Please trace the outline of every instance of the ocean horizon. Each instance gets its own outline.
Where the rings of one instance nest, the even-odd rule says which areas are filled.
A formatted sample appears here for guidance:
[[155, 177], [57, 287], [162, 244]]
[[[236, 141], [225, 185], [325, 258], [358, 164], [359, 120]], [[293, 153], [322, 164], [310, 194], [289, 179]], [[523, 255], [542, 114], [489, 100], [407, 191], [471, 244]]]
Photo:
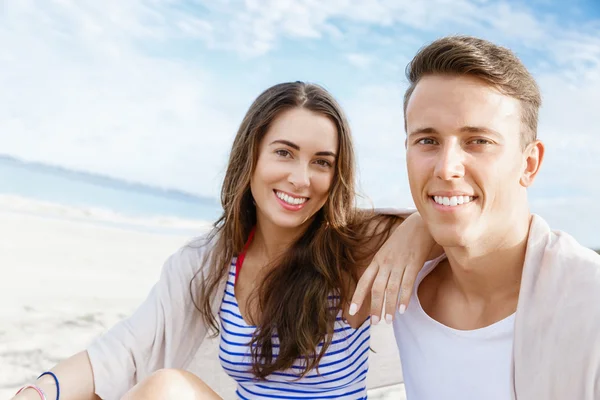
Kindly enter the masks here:
[[139, 220], [174, 219], [179, 221], [214, 222], [221, 214], [221, 207], [216, 198], [202, 197], [172, 188], [161, 188], [134, 182], [130, 182], [102, 175], [74, 170], [58, 166], [26, 161], [7, 155], [0, 155], [0, 194], [22, 198], [84, 210], [86, 214], [105, 215], [112, 214], [124, 218]]
[[[213, 223], [221, 216], [222, 208], [216, 198], [204, 197], [172, 188], [162, 188], [135, 182], [131, 182], [103, 175], [69, 169], [63, 167], [36, 162], [25, 161], [11, 156], [0, 154], [0, 211], [9, 210], [41, 215], [90, 221], [107, 225], [167, 233], [188, 235], [197, 233]], [[599, 250], [600, 246], [595, 238], [585, 234], [578, 238], [589, 247]]]

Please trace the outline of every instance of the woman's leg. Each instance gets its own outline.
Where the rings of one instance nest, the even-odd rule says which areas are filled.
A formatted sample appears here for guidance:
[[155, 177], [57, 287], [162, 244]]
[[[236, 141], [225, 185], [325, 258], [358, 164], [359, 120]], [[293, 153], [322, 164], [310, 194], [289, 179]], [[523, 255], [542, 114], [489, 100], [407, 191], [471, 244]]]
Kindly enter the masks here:
[[159, 400], [223, 400], [214, 391], [199, 378], [193, 374], [187, 371], [174, 369], [164, 369], [156, 372], [135, 386], [120, 399], [123, 400], [150, 400], [154, 399]]

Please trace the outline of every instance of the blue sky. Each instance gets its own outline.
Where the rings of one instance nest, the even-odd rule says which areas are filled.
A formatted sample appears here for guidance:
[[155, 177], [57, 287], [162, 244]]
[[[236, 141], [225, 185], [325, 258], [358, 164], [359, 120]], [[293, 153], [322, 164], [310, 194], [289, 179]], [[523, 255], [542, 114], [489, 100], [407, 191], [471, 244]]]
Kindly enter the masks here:
[[565, 229], [587, 244], [600, 246], [600, 235], [594, 234], [600, 217], [594, 210], [600, 194], [600, 130], [596, 118], [600, 108], [600, 6], [595, 0], [551, 1], [432, 0], [428, 1], [273, 0], [233, 1], [122, 0], [35, 1], [3, 2], [0, 8], [0, 104], [0, 153], [162, 186], [173, 187], [208, 196], [217, 194], [232, 138], [250, 102], [265, 88], [280, 81], [303, 80], [320, 83], [332, 91], [347, 111], [355, 136], [363, 192], [378, 206], [412, 205], [404, 165], [402, 103], [405, 85], [404, 67], [419, 47], [439, 36], [456, 33], [478, 35], [514, 49], [535, 75], [544, 96], [539, 135], [548, 148], [541, 175], [531, 191], [532, 208], [558, 228]]

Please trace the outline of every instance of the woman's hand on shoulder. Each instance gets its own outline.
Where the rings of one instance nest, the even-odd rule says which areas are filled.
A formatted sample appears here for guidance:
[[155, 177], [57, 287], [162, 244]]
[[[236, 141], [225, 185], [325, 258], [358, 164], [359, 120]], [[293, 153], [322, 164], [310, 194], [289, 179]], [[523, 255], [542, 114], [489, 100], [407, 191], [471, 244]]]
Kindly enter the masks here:
[[[442, 249], [432, 238], [419, 213], [413, 213], [400, 224], [377, 252], [368, 266], [362, 273], [353, 296], [349, 310], [350, 315], [364, 314], [367, 309], [371, 317], [372, 324], [377, 324], [380, 319], [385, 302], [385, 321], [391, 323], [397, 310], [402, 314], [408, 305], [417, 275], [427, 260], [432, 259], [442, 254]], [[370, 307], [367, 306], [370, 301]]]

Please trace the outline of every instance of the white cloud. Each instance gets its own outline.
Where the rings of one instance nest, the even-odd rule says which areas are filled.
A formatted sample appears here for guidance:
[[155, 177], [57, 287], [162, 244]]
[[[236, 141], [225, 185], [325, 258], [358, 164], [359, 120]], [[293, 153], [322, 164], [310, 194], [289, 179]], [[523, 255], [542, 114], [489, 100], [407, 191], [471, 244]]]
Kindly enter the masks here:
[[600, 27], [596, 28], [592, 26], [588, 27], [583, 26], [581, 31], [575, 31], [565, 32], [563, 36], [556, 37], [549, 49], [552, 53], [554, 58], [559, 66], [569, 68], [566, 72], [566, 77], [578, 84], [587, 81], [600, 81]]
[[[575, 221], [562, 204], [578, 204], [578, 213], [600, 196], [600, 186], [593, 177], [600, 176], [600, 133], [595, 120], [600, 99], [600, 39], [597, 21], [574, 26], [515, 3], [500, 1], [438, 0], [415, 2], [407, 0], [356, 2], [348, 0], [182, 1], [169, 0], [23, 1], [5, 3], [0, 18], [0, 103], [0, 151], [28, 158], [216, 196], [227, 153], [238, 124], [261, 82], [270, 82], [279, 75], [273, 68], [290, 68], [289, 74], [305, 75], [294, 63], [299, 60], [282, 61], [299, 43], [328, 49], [332, 59], [318, 67], [336, 70], [333, 59], [353, 64], [356, 79], [323, 84], [345, 88], [341, 101], [348, 113], [355, 133], [363, 189], [379, 205], [412, 204], [405, 175], [402, 108], [404, 64], [422, 43], [442, 33], [463, 32], [480, 35], [516, 49], [518, 54], [527, 56], [543, 90], [544, 100], [539, 134], [547, 143], [548, 151], [542, 173], [532, 192], [532, 206], [565, 229], [591, 236], [593, 221]], [[212, 55], [224, 57], [235, 66], [261, 59], [241, 75], [228, 75], [206, 61]], [[188, 46], [180, 52], [172, 50], [178, 46]]]
[[367, 55], [359, 53], [351, 53], [346, 55], [347, 60], [353, 65], [361, 69], [365, 69], [370, 67], [373, 61], [371, 57]]
[[[164, 41], [174, 33], [153, 11], [132, 3], [62, 2], [50, 7], [44, 8], [32, 3], [12, 3], [0, 26], [0, 55], [5, 62], [0, 79], [0, 102], [5, 105], [0, 109], [0, 152], [16, 154], [22, 157], [164, 186], [173, 186], [203, 194], [215, 194], [218, 184], [215, 180], [216, 170], [223, 167], [226, 154], [237, 125], [230, 115], [237, 114], [236, 104], [211, 83], [211, 75], [194, 64], [148, 56], [134, 42], [142, 36]], [[155, 31], [143, 25], [145, 19], [158, 21]], [[193, 25], [190, 18], [179, 20], [187, 29]]]
[[[553, 45], [548, 39], [556, 37], [557, 28], [561, 28], [552, 18], [537, 14], [531, 9], [512, 2], [503, 1], [443, 0], [432, 0], [425, 2], [416, 2], [409, 0], [374, 0], [366, 2], [356, 2], [348, 0], [268, 0], [226, 1], [226, 5], [208, 0], [202, 0], [202, 4], [209, 9], [216, 20], [230, 22], [226, 24], [220, 23], [223, 29], [216, 29], [212, 39], [220, 46], [237, 51], [242, 55], [259, 56], [273, 50], [286, 38], [309, 39], [320, 39], [334, 33], [336, 39], [355, 40], [352, 34], [355, 26], [378, 28], [400, 25], [424, 33], [435, 33], [448, 28], [454, 31], [468, 31], [505, 42], [537, 48], [551, 49]], [[406, 30], [393, 39], [397, 42], [403, 42]]]

